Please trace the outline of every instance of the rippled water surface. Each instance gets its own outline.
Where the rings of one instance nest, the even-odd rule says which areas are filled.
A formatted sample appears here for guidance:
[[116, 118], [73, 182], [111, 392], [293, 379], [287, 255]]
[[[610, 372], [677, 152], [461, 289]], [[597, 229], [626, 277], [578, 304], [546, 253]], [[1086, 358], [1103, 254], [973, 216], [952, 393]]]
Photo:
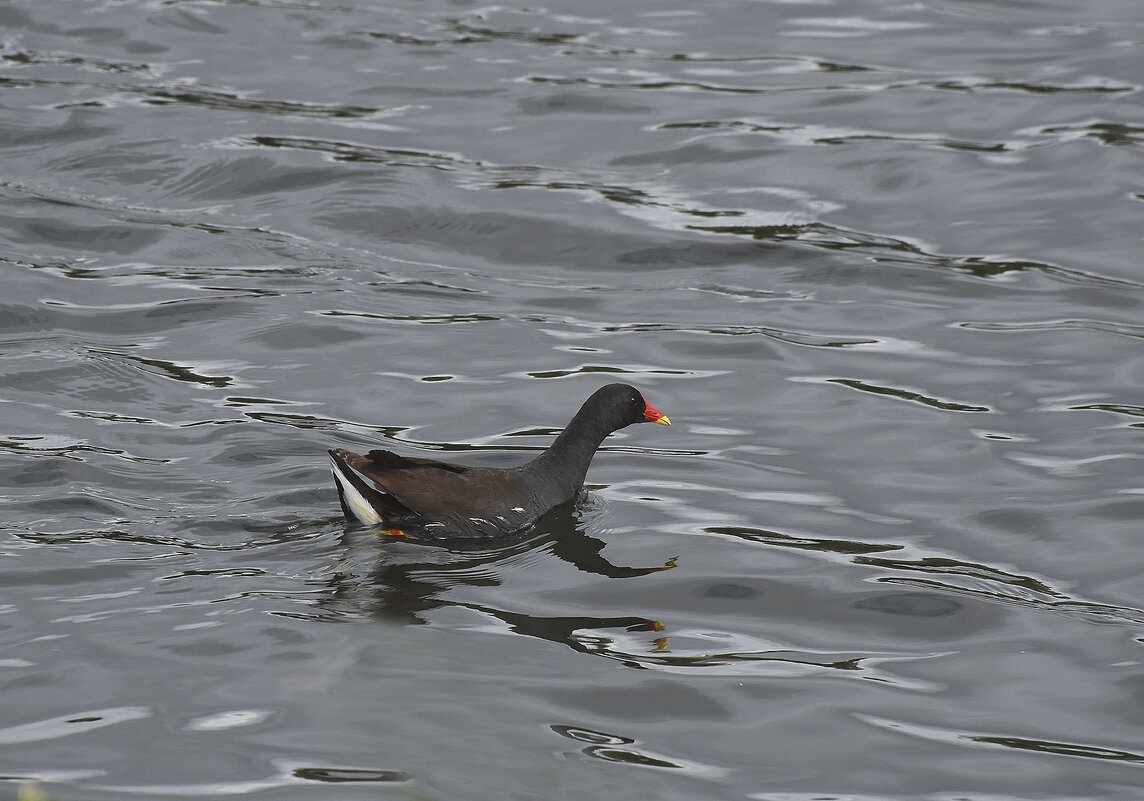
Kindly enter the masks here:
[[[464, 2], [14, 1], [0, 4], [0, 470], [0, 796], [87, 799], [248, 796], [269, 799], [615, 799], [900, 800], [1135, 799], [1144, 785], [1144, 248], [1144, 17], [1136, 0], [1071, 3], [1034, 0], [599, 2], [482, 6]], [[637, 385], [674, 425], [632, 427], [608, 439], [589, 473], [589, 495], [517, 540], [450, 546], [386, 539], [341, 519], [324, 449], [375, 445], [489, 465], [515, 464], [544, 447], [595, 387], [617, 379]]]

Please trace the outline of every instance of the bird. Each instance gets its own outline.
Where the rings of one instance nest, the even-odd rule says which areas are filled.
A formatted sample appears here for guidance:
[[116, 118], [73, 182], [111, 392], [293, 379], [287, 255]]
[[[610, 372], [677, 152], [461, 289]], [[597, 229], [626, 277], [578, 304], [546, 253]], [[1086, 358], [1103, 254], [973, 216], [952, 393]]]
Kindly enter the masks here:
[[532, 526], [543, 514], [577, 497], [594, 454], [608, 435], [631, 424], [646, 422], [670, 425], [668, 417], [647, 402], [640, 392], [628, 384], [612, 383], [595, 391], [546, 450], [526, 464], [506, 468], [471, 466], [398, 454], [389, 450], [375, 449], [363, 454], [339, 448], [328, 450], [342, 510], [347, 519], [379, 528], [385, 534], [417, 538], [453, 538], [494, 537], [518, 533]]

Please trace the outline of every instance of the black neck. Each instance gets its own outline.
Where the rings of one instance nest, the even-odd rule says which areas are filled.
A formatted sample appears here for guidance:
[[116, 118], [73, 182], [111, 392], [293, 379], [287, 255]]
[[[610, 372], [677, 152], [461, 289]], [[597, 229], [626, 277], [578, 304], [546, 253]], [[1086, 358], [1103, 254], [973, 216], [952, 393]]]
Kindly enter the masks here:
[[541, 474], [550, 480], [574, 491], [582, 485], [592, 458], [602, 442], [614, 429], [608, 422], [586, 415], [578, 414], [544, 453], [529, 463], [528, 468]]

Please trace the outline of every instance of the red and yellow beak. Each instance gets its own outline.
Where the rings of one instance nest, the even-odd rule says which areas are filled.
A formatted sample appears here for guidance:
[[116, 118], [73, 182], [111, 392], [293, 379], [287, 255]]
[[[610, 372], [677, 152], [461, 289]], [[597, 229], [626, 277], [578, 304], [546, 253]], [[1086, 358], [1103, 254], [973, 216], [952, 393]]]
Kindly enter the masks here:
[[645, 413], [644, 417], [646, 421], [666, 425], [671, 425], [668, 417], [645, 401]]

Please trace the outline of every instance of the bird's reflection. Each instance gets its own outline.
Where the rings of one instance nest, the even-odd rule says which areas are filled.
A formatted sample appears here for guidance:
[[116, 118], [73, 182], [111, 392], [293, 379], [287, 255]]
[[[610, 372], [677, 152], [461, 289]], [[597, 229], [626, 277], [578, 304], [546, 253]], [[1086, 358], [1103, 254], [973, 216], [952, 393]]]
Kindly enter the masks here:
[[456, 598], [458, 588], [500, 587], [504, 566], [532, 554], [554, 557], [586, 573], [617, 579], [640, 577], [675, 567], [675, 559], [650, 567], [616, 566], [600, 553], [607, 543], [584, 532], [584, 523], [573, 504], [567, 504], [546, 515], [530, 530], [514, 537], [489, 540], [411, 542], [401, 537], [385, 537], [366, 527], [350, 527], [343, 536], [342, 560], [335, 566], [320, 604], [326, 611], [342, 616], [365, 616], [408, 624], [426, 623], [431, 610], [448, 607], [472, 609], [504, 622], [515, 633], [561, 643], [582, 652], [591, 650], [576, 637], [576, 632], [591, 629], [621, 629], [632, 632], [661, 630], [661, 623], [641, 616], [532, 616], [526, 611], [499, 608], [495, 592], [483, 594], [478, 602]]

